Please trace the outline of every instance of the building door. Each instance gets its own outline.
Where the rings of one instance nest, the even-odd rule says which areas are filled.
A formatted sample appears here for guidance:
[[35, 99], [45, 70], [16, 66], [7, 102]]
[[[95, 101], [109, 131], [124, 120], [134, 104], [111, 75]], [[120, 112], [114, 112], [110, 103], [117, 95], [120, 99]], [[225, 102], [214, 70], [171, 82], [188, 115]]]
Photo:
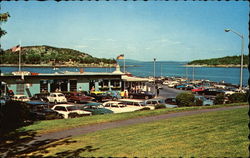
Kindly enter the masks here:
[[70, 82], [70, 91], [72, 92], [77, 91], [77, 80], [72, 80], [68, 81]]

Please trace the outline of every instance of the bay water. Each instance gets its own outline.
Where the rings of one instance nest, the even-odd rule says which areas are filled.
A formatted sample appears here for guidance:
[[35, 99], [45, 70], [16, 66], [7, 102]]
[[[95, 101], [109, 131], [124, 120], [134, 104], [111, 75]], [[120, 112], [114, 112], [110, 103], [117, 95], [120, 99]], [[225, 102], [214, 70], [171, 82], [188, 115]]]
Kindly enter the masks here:
[[[183, 62], [161, 61], [156, 61], [155, 66], [155, 76], [176, 77], [176, 76], [181, 77], [187, 77], [192, 80], [194, 78], [195, 80], [200, 79], [208, 80], [218, 82], [224, 81], [225, 83], [229, 83], [239, 85], [240, 81], [240, 68], [230, 68], [208, 67], [187, 67], [185, 66], [187, 62]], [[135, 76], [146, 77], [150, 76], [154, 76], [154, 61], [146, 62], [129, 60], [125, 63], [126, 65], [125, 70], [131, 73]], [[27, 71], [39, 73], [53, 73], [57, 71], [64, 71], [79, 72], [81, 68], [73, 67], [63, 67], [56, 70], [52, 67], [22, 67], [22, 71]], [[84, 72], [113, 72], [116, 68], [84, 68]], [[249, 72], [247, 68], [243, 68], [243, 85], [246, 86], [248, 85]], [[2, 73], [10, 73], [14, 71], [18, 71], [18, 67], [0, 67]], [[123, 71], [123, 66], [124, 64], [122, 60], [118, 62], [121, 67], [121, 71]]]

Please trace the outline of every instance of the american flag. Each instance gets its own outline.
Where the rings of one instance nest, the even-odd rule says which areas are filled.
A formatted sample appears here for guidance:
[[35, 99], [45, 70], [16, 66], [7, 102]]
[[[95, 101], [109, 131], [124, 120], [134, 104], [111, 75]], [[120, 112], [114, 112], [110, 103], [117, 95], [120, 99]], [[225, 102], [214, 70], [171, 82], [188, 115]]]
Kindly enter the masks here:
[[120, 60], [120, 59], [124, 59], [124, 54], [120, 54], [122, 55], [117, 56], [117, 59]]
[[19, 45], [16, 46], [11, 48], [12, 52], [16, 52], [21, 50], [21, 46]]

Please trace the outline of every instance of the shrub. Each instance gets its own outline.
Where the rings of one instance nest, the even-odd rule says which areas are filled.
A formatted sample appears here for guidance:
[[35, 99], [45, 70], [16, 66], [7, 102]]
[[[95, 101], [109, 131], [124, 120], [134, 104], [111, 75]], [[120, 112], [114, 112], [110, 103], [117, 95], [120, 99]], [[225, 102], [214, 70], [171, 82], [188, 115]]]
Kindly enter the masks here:
[[143, 108], [138, 111], [150, 110], [150, 108], [148, 107], [143, 107]]
[[195, 99], [195, 105], [198, 106], [202, 106], [203, 104], [203, 100], [196, 98]]
[[26, 125], [33, 122], [32, 121], [31, 114], [28, 107], [26, 103], [17, 101], [9, 101], [2, 107], [0, 113], [1, 113], [0, 124], [0, 136], [2, 132], [3, 133], [6, 133], [13, 130], [18, 128], [24, 125]]
[[225, 99], [225, 95], [223, 94], [218, 94], [215, 98], [214, 103], [215, 105], [219, 104], [223, 104]]
[[248, 99], [246, 94], [242, 93], [235, 93], [231, 95], [228, 97], [230, 103], [233, 103], [246, 102], [247, 100]]
[[155, 108], [156, 109], [163, 109], [167, 107], [163, 104], [158, 104], [160, 105], [156, 105]]
[[194, 104], [194, 100], [195, 100], [194, 94], [193, 94], [189, 92], [184, 92], [179, 94], [178, 94], [176, 98], [177, 105], [181, 107], [182, 106], [192, 106]]

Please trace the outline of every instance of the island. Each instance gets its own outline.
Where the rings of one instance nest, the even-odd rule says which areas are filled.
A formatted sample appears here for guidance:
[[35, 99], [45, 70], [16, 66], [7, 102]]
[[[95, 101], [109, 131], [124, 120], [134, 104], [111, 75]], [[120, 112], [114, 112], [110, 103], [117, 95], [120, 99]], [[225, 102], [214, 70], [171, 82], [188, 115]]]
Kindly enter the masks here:
[[[77, 50], [66, 48], [60, 48], [44, 45], [40, 46], [27, 46], [21, 47], [21, 64], [22, 66], [45, 67], [114, 67], [117, 63], [115, 59], [111, 59], [101, 58], [94, 57], [86, 53]], [[1, 52], [0, 56], [1, 66], [18, 66], [19, 62], [19, 51], [13, 51], [13, 49], [9, 49]]]
[[[225, 56], [227, 57], [215, 58], [209, 59], [195, 60], [187, 63], [186, 67], [240, 67], [241, 63], [241, 56]], [[249, 63], [249, 56], [247, 55], [243, 55], [243, 67], [247, 67]]]

